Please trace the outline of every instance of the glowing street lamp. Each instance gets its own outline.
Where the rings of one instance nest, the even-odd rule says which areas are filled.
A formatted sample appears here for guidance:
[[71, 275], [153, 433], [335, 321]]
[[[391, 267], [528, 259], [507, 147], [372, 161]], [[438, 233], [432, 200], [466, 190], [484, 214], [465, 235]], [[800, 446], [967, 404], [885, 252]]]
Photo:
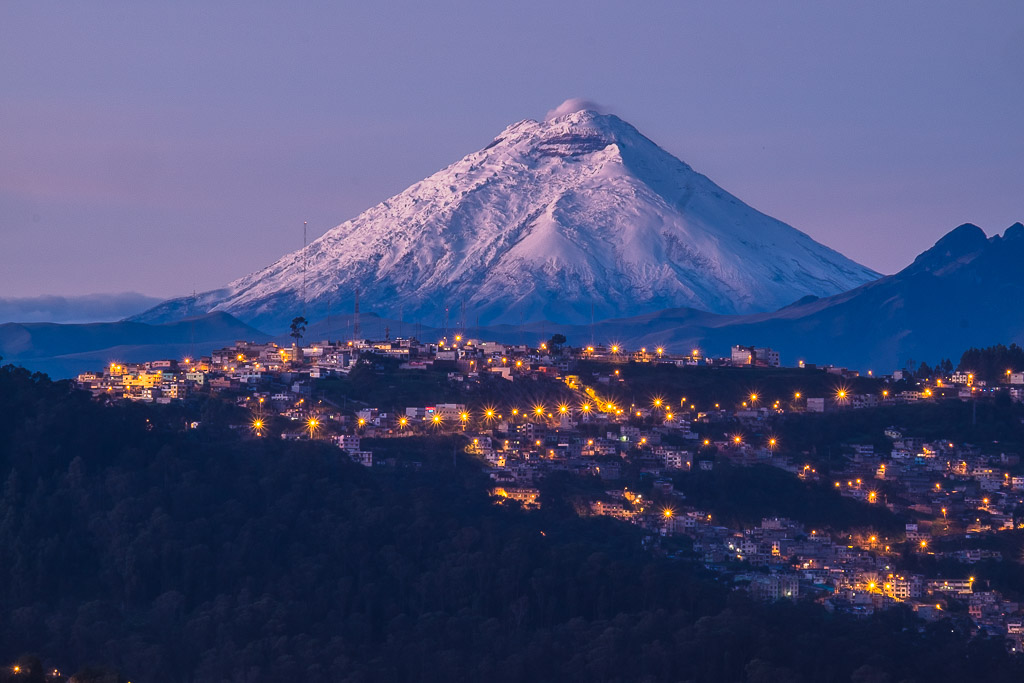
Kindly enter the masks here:
[[306, 423], [307, 429], [309, 433], [311, 439], [314, 438], [320, 426], [320, 421], [315, 417], [310, 417]]

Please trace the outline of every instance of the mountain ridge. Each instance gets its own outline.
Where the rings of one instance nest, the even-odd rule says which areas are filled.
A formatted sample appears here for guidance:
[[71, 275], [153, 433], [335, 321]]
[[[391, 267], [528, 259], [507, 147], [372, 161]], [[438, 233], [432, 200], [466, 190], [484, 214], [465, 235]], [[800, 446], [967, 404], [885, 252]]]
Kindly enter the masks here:
[[[892, 370], [914, 361], [938, 362], [942, 358], [957, 358], [966, 348], [1024, 341], [1024, 320], [1008, 302], [1024, 299], [1024, 273], [1018, 265], [1024, 260], [1024, 226], [1017, 222], [1001, 235], [986, 236], [982, 229], [968, 223], [949, 232], [902, 270], [841, 294], [792, 304], [773, 312], [728, 317], [689, 309], [669, 309], [652, 315], [609, 321], [596, 326], [595, 334], [615, 335], [615, 340], [631, 346], [667, 346], [675, 350], [699, 347], [715, 354], [724, 354], [732, 344], [769, 346], [782, 352], [784, 364], [793, 365], [797, 360], [862, 369]], [[569, 334], [590, 336], [589, 327], [576, 327]]]
[[158, 323], [194, 311], [224, 310], [261, 328], [280, 330], [303, 308], [322, 318], [328, 308], [352, 310], [355, 289], [360, 287], [362, 307], [386, 317], [441, 325], [443, 319], [461, 320], [463, 304], [471, 321], [514, 324], [547, 318], [571, 323], [648, 312], [682, 304], [727, 314], [772, 310], [808, 295], [835, 294], [876, 278], [878, 274], [813, 241], [809, 236], [746, 205], [614, 115], [581, 110], [543, 121], [524, 120], [506, 127], [491, 143], [331, 230], [304, 248], [214, 291], [167, 302], [131, 319]]
[[48, 323], [0, 323], [0, 355], [5, 363], [13, 363], [57, 377], [70, 377], [85, 371], [103, 369], [110, 361], [137, 362], [161, 359], [180, 359], [189, 354], [207, 354], [213, 349], [231, 344], [240, 339], [263, 341], [269, 336], [222, 311], [161, 324], [122, 321], [78, 324]]

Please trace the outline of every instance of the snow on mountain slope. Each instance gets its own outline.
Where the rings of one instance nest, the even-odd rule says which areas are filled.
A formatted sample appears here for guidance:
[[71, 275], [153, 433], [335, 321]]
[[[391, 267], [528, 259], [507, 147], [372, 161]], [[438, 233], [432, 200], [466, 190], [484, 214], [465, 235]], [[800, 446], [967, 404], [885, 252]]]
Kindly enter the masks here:
[[491, 144], [324, 234], [305, 249], [284, 256], [272, 265], [195, 299], [170, 300], [136, 319], [162, 320], [200, 311], [224, 310], [264, 329], [279, 329], [301, 311], [304, 279], [307, 318], [323, 317], [329, 305], [335, 312], [351, 310], [356, 287], [360, 287], [362, 308], [389, 317], [440, 325], [447, 313], [453, 324], [464, 312], [468, 323], [516, 323], [545, 319], [569, 323], [635, 315], [671, 307], [687, 306], [724, 314], [774, 310], [807, 295], [825, 296], [848, 290], [879, 276], [789, 226], [752, 209], [662, 149], [618, 117], [583, 109], [542, 122], [527, 120], [509, 126]]

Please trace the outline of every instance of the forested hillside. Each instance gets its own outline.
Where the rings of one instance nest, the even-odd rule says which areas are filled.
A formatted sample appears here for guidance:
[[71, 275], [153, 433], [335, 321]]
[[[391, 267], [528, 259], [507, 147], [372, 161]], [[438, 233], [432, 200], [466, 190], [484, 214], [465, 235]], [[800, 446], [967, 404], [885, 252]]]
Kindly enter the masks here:
[[642, 547], [640, 530], [608, 520], [581, 519], [559, 504], [529, 513], [489, 503], [486, 478], [470, 458], [451, 459], [454, 443], [446, 439], [412, 440], [396, 467], [368, 470], [351, 463], [331, 444], [258, 439], [227, 427], [232, 407], [213, 401], [175, 406], [103, 405], [61, 383], [6, 365], [0, 371], [0, 662], [6, 666], [0, 680], [29, 680], [6, 665], [31, 652], [68, 674], [90, 664], [118, 671], [124, 679], [146, 681], [548, 681], [892, 681], [1020, 681], [1024, 667], [995, 640], [970, 640], [949, 620], [924, 627], [900, 609], [863, 621], [829, 616], [815, 604], [757, 605], [704, 573], [695, 562], [660, 558]]

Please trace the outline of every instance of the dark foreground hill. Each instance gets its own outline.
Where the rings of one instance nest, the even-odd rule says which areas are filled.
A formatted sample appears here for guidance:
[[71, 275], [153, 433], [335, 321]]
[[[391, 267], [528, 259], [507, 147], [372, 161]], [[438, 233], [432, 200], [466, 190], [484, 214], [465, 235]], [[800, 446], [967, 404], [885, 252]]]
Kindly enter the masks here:
[[[486, 479], [469, 459], [452, 466], [453, 443], [445, 439], [414, 441], [396, 451], [399, 463], [415, 460], [423, 466], [372, 472], [352, 464], [327, 444], [253, 439], [228, 428], [234, 407], [216, 402], [162, 406], [106, 406], [23, 369], [0, 367], [0, 614], [0, 663], [33, 651], [66, 672], [88, 663], [117, 668], [125, 679], [152, 681], [748, 681], [984, 681], [996, 683], [1022, 680], [1024, 669], [996, 640], [969, 640], [951, 620], [924, 627], [899, 609], [866, 620], [829, 616], [815, 604], [755, 605], [702, 572], [696, 563], [659, 558], [642, 549], [637, 529], [605, 520], [584, 520], [546, 496], [544, 510], [528, 513], [492, 506], [485, 496]], [[181, 424], [199, 419], [201, 428], [180, 432]]]

